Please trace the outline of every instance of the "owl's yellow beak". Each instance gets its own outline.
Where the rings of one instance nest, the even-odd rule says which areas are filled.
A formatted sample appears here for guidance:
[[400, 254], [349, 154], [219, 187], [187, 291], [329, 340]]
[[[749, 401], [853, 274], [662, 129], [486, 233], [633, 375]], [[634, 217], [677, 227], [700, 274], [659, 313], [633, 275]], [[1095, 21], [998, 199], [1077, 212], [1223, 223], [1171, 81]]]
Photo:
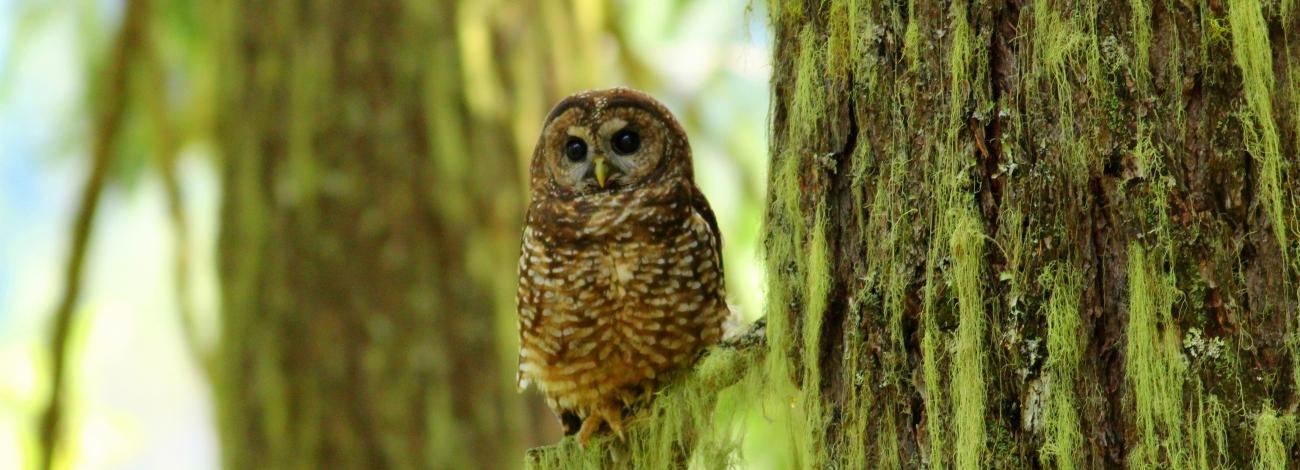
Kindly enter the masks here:
[[603, 189], [605, 188], [608, 174], [606, 159], [603, 155], [597, 155], [594, 160], [594, 172], [599, 186]]

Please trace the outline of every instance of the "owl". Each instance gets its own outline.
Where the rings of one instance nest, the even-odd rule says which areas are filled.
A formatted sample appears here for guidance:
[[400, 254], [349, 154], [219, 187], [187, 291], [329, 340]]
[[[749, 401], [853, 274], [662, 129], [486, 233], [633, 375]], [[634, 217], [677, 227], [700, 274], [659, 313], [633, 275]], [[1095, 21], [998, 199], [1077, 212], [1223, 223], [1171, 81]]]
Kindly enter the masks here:
[[624, 413], [637, 401], [650, 395], [666, 372], [690, 365], [705, 347], [720, 340], [727, 315], [720, 233], [708, 201], [694, 183], [691, 150], [683, 128], [662, 104], [640, 91], [619, 88], [578, 93], [561, 101], [549, 113], [532, 157], [530, 172], [531, 193], [522, 240], [517, 298], [520, 338], [518, 381], [520, 390], [535, 383], [569, 435], [575, 433], [583, 444], [605, 424], [622, 439]]

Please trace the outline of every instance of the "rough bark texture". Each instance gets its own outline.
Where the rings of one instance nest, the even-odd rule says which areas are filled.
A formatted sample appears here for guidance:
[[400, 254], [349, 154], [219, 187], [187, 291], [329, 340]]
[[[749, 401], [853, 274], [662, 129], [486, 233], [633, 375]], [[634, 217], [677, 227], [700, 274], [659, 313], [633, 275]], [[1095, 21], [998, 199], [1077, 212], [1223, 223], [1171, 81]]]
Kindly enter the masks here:
[[770, 384], [801, 405], [804, 439], [789, 440], [801, 467], [1054, 468], [1296, 466], [1296, 328], [1300, 186], [1296, 138], [1300, 125], [1300, 10], [1292, 1], [926, 0], [771, 2], [776, 40], [768, 223]]
[[218, 138], [223, 158], [223, 203], [221, 222], [222, 335], [215, 370], [224, 467], [233, 468], [505, 468], [516, 465], [526, 444], [555, 440], [559, 429], [534, 395], [518, 396], [513, 388], [514, 338], [513, 273], [517, 257], [523, 178], [520, 148], [530, 149], [539, 124], [515, 116], [541, 116], [556, 96], [584, 83], [569, 76], [575, 69], [551, 70], [539, 59], [568, 49], [548, 40], [553, 29], [591, 35], [598, 25], [576, 25], [565, 7], [554, 4], [515, 4], [508, 15], [492, 16], [484, 3], [376, 1], [226, 2], [213, 20], [220, 35]]

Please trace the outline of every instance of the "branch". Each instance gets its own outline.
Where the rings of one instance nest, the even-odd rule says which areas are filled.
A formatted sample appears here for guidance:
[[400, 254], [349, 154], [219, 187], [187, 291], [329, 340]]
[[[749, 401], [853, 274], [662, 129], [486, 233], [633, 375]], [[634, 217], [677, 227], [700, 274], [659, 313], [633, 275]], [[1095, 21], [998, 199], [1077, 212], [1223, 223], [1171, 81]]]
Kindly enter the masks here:
[[[724, 390], [759, 383], [748, 379], [761, 378], [763, 360], [767, 349], [765, 320], [761, 318], [740, 334], [708, 349], [693, 368], [669, 379], [668, 385], [655, 394], [651, 401], [634, 410], [627, 427], [627, 441], [621, 441], [608, 435], [597, 436], [583, 449], [572, 435], [555, 444], [534, 448], [526, 452], [525, 467], [536, 469], [563, 468], [602, 468], [619, 467], [642, 468], [684, 468], [695, 450], [734, 443], [702, 443], [704, 439], [716, 438], [716, 433], [706, 432], [710, 428], [724, 428], [728, 426], [716, 407], [719, 394]], [[744, 388], [741, 393], [752, 391]]]
[[112, 147], [121, 126], [127, 86], [127, 70], [130, 52], [139, 41], [140, 24], [143, 20], [144, 0], [132, 0], [128, 4], [123, 27], [116, 41], [108, 71], [104, 105], [99, 118], [92, 151], [92, 167], [84, 186], [73, 228], [70, 253], [64, 279], [64, 290], [56, 311], [50, 347], [52, 362], [50, 399], [41, 417], [39, 425], [41, 452], [37, 468], [50, 469], [57, 446], [63, 410], [64, 378], [67, 366], [68, 338], [81, 288], [82, 276], [91, 233], [107, 173], [114, 153]]

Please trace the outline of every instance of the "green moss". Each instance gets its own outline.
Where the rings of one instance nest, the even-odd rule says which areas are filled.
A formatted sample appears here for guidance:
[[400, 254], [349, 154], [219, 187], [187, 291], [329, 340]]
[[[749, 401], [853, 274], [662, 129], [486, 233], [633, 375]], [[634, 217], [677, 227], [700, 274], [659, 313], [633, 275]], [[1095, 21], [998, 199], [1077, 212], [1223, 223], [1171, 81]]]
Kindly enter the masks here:
[[[789, 328], [792, 303], [797, 301], [794, 296], [793, 287], [786, 282], [802, 272], [802, 259], [798, 240], [802, 240], [802, 210], [800, 206], [800, 189], [798, 177], [799, 157], [796, 152], [785, 152], [776, 162], [771, 179], [771, 211], [768, 215], [766, 265], [769, 278], [765, 312], [769, 319], [768, 332], [773, 356], [770, 364], [784, 366], [788, 352], [794, 343]], [[778, 231], [788, 233], [790, 236], [770, 236]]]
[[1151, 6], [1148, 0], [1134, 0], [1130, 2], [1134, 53], [1133, 76], [1139, 91], [1146, 91], [1151, 85], [1150, 63], [1149, 56], [1152, 38], [1151, 25]]
[[[842, 352], [842, 383], [847, 384], [845, 392], [845, 404], [842, 408], [840, 431], [837, 440], [827, 444], [828, 450], [833, 449], [833, 456], [828, 458], [828, 465], [843, 467], [851, 467], [868, 461], [869, 429], [872, 418], [872, 409], [874, 405], [874, 388], [877, 372], [865, 359], [863, 352], [863, 338], [868, 332], [857, 328], [845, 328], [843, 332], [844, 344]], [[848, 313], [849, 321], [860, 324], [864, 304], [861, 292], [859, 299], [852, 304]]]
[[[1243, 135], [1246, 149], [1258, 163], [1258, 177], [1259, 192], [1285, 266], [1290, 259], [1288, 235], [1288, 221], [1287, 212], [1288, 205], [1283, 196], [1285, 186], [1283, 152], [1278, 129], [1273, 115], [1272, 100], [1275, 90], [1272, 55], [1268, 29], [1260, 3], [1252, 0], [1232, 0], [1229, 9], [1229, 23], [1231, 28], [1234, 58], [1241, 73], [1248, 111], [1243, 113]], [[1293, 361], [1292, 380], [1300, 387], [1300, 361]], [[1293, 357], [1300, 357], [1299, 341], [1292, 340], [1289, 345]], [[1291, 338], [1297, 338], [1300, 333], [1292, 326]], [[1284, 271], [1284, 286], [1290, 276], [1288, 271]], [[1282, 10], [1290, 10], [1285, 4]]]
[[[1184, 73], [1183, 67], [1199, 67], [1199, 65], [1185, 63], [1190, 61], [1172, 59], [1166, 59], [1162, 64], [1165, 70], [1159, 89], [1160, 97], [1159, 103], [1164, 105], [1157, 113], [1165, 114], [1167, 121], [1172, 121], [1172, 128], [1183, 129], [1187, 128], [1186, 118], [1187, 110], [1184, 104], [1179, 103], [1185, 95], [1187, 86], [1190, 82], [1181, 78], [1188, 75]], [[1162, 41], [1159, 47], [1163, 48], [1163, 55], [1167, 58], [1171, 57], [1176, 58], [1183, 56], [1182, 47], [1182, 40], [1178, 30], [1179, 22], [1169, 22], [1166, 27], [1173, 31], [1162, 33]], [[1165, 0], [1165, 7], [1171, 10], [1175, 8], [1172, 4], [1173, 0]], [[1180, 140], [1177, 136], [1173, 140]]]
[[[1300, 54], [1292, 50], [1289, 45], [1284, 45], [1284, 53], [1288, 59], [1287, 76], [1290, 84], [1289, 89], [1290, 101], [1292, 112], [1293, 138], [1291, 144], [1296, 156], [1300, 159]], [[1300, 192], [1291, 191], [1292, 199], [1293, 220], [1300, 216], [1297, 211], [1300, 211]], [[1285, 34], [1297, 34], [1297, 32], [1291, 32], [1284, 26]], [[1300, 262], [1297, 262], [1297, 268], [1300, 268]], [[1278, 149], [1284, 152], [1284, 149]]]
[[765, 311], [767, 318], [768, 353], [764, 364], [766, 380], [765, 391], [774, 419], [784, 420], [793, 428], [786, 452], [795, 457], [805, 454], [807, 435], [796, 431], [807, 428], [806, 423], [790, 409], [802, 398], [793, 383], [794, 377], [791, 367], [790, 354], [798, 337], [791, 329], [794, 325], [792, 316], [801, 306], [797, 284], [804, 271], [800, 244], [804, 233], [798, 176], [799, 158], [796, 152], [784, 152], [775, 164], [771, 178], [771, 208], [768, 215], [765, 257], [768, 279]]
[[803, 467], [822, 467], [826, 459], [826, 449], [821, 434], [825, 428], [826, 420], [822, 409], [820, 357], [823, 319], [829, 299], [831, 282], [830, 257], [826, 238], [827, 224], [824, 204], [820, 203], [815, 210], [814, 223], [808, 249], [808, 262], [804, 280], [806, 305], [802, 319], [802, 336], [801, 359], [803, 374], [802, 391], [799, 395], [800, 415], [804, 418], [797, 423], [806, 425], [800, 434], [810, 439], [799, 448]]
[[799, 24], [804, 21], [803, 2], [793, 1], [769, 0], [768, 5], [768, 11], [773, 12], [770, 16], [779, 20], [777, 21], [787, 24]]
[[[965, 128], [966, 116], [964, 111], [970, 98], [980, 92], [985, 77], [980, 74], [973, 73], [973, 61], [977, 52], [974, 33], [968, 18], [968, 3], [964, 0], [957, 0], [952, 3], [949, 14], [952, 20], [952, 41], [950, 45], [948, 61], [949, 81], [949, 135], [950, 139]], [[949, 156], [955, 158], [956, 154]]]
[[899, 469], [903, 468], [903, 463], [900, 459], [901, 453], [898, 442], [898, 438], [895, 433], [896, 425], [896, 420], [893, 413], [886, 413], [883, 417], [877, 439], [878, 455], [876, 468], [883, 469]]
[[1254, 442], [1255, 450], [1254, 465], [1256, 469], [1282, 470], [1287, 468], [1289, 449], [1289, 442], [1294, 433], [1295, 427], [1295, 421], [1293, 416], [1281, 416], [1269, 406], [1265, 405], [1263, 409], [1254, 417]]
[[816, 207], [813, 230], [809, 246], [808, 266], [805, 281], [807, 307], [804, 313], [802, 328], [803, 340], [802, 347], [803, 355], [804, 383], [810, 388], [815, 390], [821, 383], [819, 363], [819, 357], [822, 323], [829, 299], [831, 282], [830, 257], [826, 239], [827, 223], [824, 202]]
[[1227, 446], [1226, 419], [1228, 412], [1215, 395], [1205, 393], [1202, 385], [1198, 379], [1196, 396], [1197, 406], [1197, 411], [1194, 416], [1195, 422], [1192, 428], [1192, 449], [1194, 453], [1191, 463], [1199, 470], [1208, 470], [1224, 467], [1223, 457], [1228, 455]]
[[909, 71], [915, 73], [921, 65], [920, 54], [920, 49], [922, 41], [919, 29], [919, 23], [915, 14], [917, 7], [916, 0], [909, 0], [908, 5], [908, 16], [906, 29], [903, 36], [903, 55]]
[[1084, 443], [1078, 413], [1080, 405], [1074, 389], [1082, 352], [1080, 337], [1082, 326], [1079, 310], [1081, 274], [1072, 266], [1061, 264], [1046, 269], [1038, 282], [1051, 292], [1046, 307], [1048, 328], [1047, 345], [1048, 355], [1046, 369], [1049, 388], [1044, 420], [1045, 441], [1040, 451], [1040, 459], [1045, 467], [1069, 470], [1082, 467], [1081, 453]]
[[[881, 360], [877, 380], [887, 396], [877, 399], [885, 404], [874, 410], [875, 416], [862, 415], [864, 432], [870, 422], [877, 421], [875, 442], [877, 468], [904, 468], [900, 457], [900, 439], [896, 432], [898, 406], [892, 402], [904, 400], [893, 393], [911, 384], [911, 367], [908, 363], [903, 324], [906, 315], [904, 301], [910, 277], [900, 270], [906, 259], [902, 250], [913, 227], [916, 212], [902, 195], [908, 177], [909, 159], [906, 154], [899, 152], [885, 152], [890, 158], [883, 177], [877, 183], [866, 228], [861, 233], [879, 235], [868, 237], [872, 244], [866, 260], [868, 284], [863, 287], [864, 291], [883, 291], [879, 300], [880, 312], [885, 318], [885, 337], [881, 339]], [[857, 352], [872, 347], [861, 340], [845, 345]], [[867, 377], [862, 389], [872, 389], [871, 377]], [[857, 406], [863, 409], [869, 404], [864, 401]], [[853, 373], [853, 369], [846, 369], [845, 373]], [[856, 462], [868, 462], [867, 457]], [[863, 312], [864, 316], [875, 312]]]
[[1208, 62], [1210, 58], [1208, 53], [1210, 48], [1217, 45], [1225, 45], [1229, 44], [1230, 27], [1224, 24], [1226, 18], [1216, 16], [1210, 7], [1207, 0], [1203, 0], [1200, 9], [1201, 13], [1202, 39], [1202, 62]]
[[1066, 152], [1067, 174], [1080, 181], [1087, 176], [1087, 156], [1084, 145], [1075, 135], [1074, 91], [1069, 79], [1073, 75], [1068, 67], [1075, 61], [1085, 38], [1076, 28], [1073, 22], [1066, 20], [1052, 6], [1050, 0], [1035, 0], [1031, 9], [1033, 26], [1030, 36], [1033, 54], [1029, 63], [1031, 79], [1027, 81], [1027, 95], [1035, 96], [1042, 92], [1038, 90], [1040, 81], [1046, 83], [1045, 93], [1055, 101], [1056, 107], [1054, 115], [1057, 120], [1057, 136], [1052, 140], [1068, 147]]
[[789, 121], [792, 134], [789, 139], [788, 143], [798, 149], [809, 151], [814, 149], [807, 145], [817, 141], [819, 136], [824, 130], [822, 126], [826, 113], [826, 83], [824, 79], [824, 48], [818, 41], [812, 25], [805, 25], [799, 36], [799, 56], [794, 87], [794, 96], [790, 99]]
[[926, 265], [926, 278], [923, 291], [924, 303], [921, 325], [922, 335], [921, 346], [926, 418], [925, 420], [929, 451], [928, 467], [939, 470], [945, 467], [944, 421], [948, 419], [943, 412], [946, 402], [943, 395], [939, 363], [940, 356], [939, 352], [940, 332], [937, 320], [938, 314], [936, 310], [937, 296], [937, 266], [939, 255], [938, 244], [932, 241]]
[[826, 76], [829, 80], [828, 84], [833, 90], [838, 91], [846, 90], [849, 79], [849, 74], [854, 68], [853, 64], [858, 60], [858, 55], [854, 53], [855, 32], [852, 11], [853, 6], [851, 1], [833, 1], [827, 6], [828, 14], [826, 49]]
[[[982, 55], [970, 21], [967, 1], [959, 0], [951, 4], [949, 14], [952, 30], [947, 60], [949, 93], [944, 144], [936, 154], [928, 185], [934, 192], [934, 204], [929, 215], [932, 227], [926, 264], [921, 325], [922, 333], [921, 347], [923, 375], [925, 384], [926, 422], [930, 468], [944, 468], [946, 455], [945, 426], [951, 419], [954, 434], [953, 463], [959, 468], [977, 468], [982, 464], [985, 445], [983, 345], [984, 319], [980, 277], [984, 238], [977, 213], [970, 200], [965, 200], [961, 190], [970, 181], [965, 172], [973, 152], [969, 139], [960, 138], [967, 127], [969, 103], [988, 103], [987, 71], [975, 60]], [[949, 282], [957, 287], [959, 322], [957, 337], [953, 349], [951, 394], [953, 418], [949, 418], [942, 413], [946, 405], [942, 392], [940, 346], [942, 338], [938, 323], [940, 261], [947, 256], [953, 257], [954, 265]]]
[[1272, 52], [1267, 25], [1259, 2], [1254, 0], [1231, 0], [1229, 4], [1229, 22], [1231, 27], [1234, 58], [1242, 74], [1243, 88], [1249, 112], [1244, 119], [1243, 131], [1247, 149], [1259, 163], [1258, 172], [1259, 190], [1284, 261], [1288, 259], [1287, 225], [1286, 210], [1283, 198], [1283, 165], [1281, 142], [1273, 115], [1272, 102], [1275, 82], [1273, 72]]
[[760, 366], [761, 351], [723, 347], [712, 349], [689, 374], [659, 392], [629, 425], [625, 442], [620, 442], [613, 435], [603, 434], [592, 439], [584, 449], [573, 437], [567, 437], [556, 445], [532, 452], [526, 457], [525, 467], [535, 469], [597, 469], [615, 467], [656, 468], [677, 468], [686, 466], [708, 468], [726, 468], [736, 464], [743, 435], [739, 430], [753, 402], [750, 398], [758, 395], [764, 386]]
[[1170, 313], [1174, 292], [1171, 278], [1153, 273], [1144, 250], [1137, 242], [1130, 246], [1128, 265], [1129, 287], [1129, 311], [1125, 355], [1126, 377], [1132, 391], [1137, 431], [1137, 441], [1130, 456], [1130, 468], [1155, 468], [1167, 465], [1180, 468], [1183, 463], [1182, 426], [1182, 405], [1183, 367], [1179, 338]]
[[[768, 216], [766, 257], [769, 276], [767, 301], [769, 353], [766, 363], [768, 393], [774, 398], [778, 418], [788, 424], [788, 452], [795, 466], [818, 465], [826, 456], [822, 435], [825, 427], [818, 384], [821, 380], [818, 358], [821, 325], [830, 293], [830, 262], [826, 237], [826, 215], [823, 205], [806, 212], [803, 201], [808, 200], [801, 171], [817, 167], [812, 154], [821, 148], [822, 127], [827, 111], [826, 74], [849, 66], [845, 63], [828, 63], [826, 49], [847, 47], [850, 39], [849, 30], [840, 31], [844, 35], [821, 42], [813, 25], [796, 20], [803, 8], [786, 4], [779, 20], [784, 28], [797, 28], [799, 53], [793, 79], [793, 95], [789, 98], [788, 117], [789, 125], [774, 165], [770, 191], [772, 208]], [[796, 380], [796, 360], [802, 375]], [[791, 354], [797, 351], [800, 355], [792, 361]], [[797, 322], [792, 313], [800, 314]]]
[[[880, 20], [872, 14], [876, 6], [873, 0], [847, 0], [847, 17], [851, 31], [849, 37], [849, 47], [850, 51], [853, 92], [862, 94], [870, 98], [878, 98], [884, 95], [888, 83], [883, 75], [883, 59], [876, 49], [869, 46], [883, 35], [883, 26]], [[873, 99], [870, 106], [887, 111], [892, 104]]]
[[981, 273], [984, 254], [983, 243], [985, 238], [975, 214], [968, 213], [960, 218], [952, 236], [950, 249], [954, 260], [953, 278], [959, 309], [959, 321], [952, 363], [953, 374], [950, 392], [954, 402], [953, 407], [955, 438], [955, 467], [961, 469], [976, 469], [982, 467], [985, 439], [985, 400], [986, 390], [984, 362], [986, 351], [983, 340], [985, 325]]
[[939, 375], [938, 352], [938, 327], [934, 317], [938, 314], [928, 311], [924, 315], [923, 323], [922, 354], [926, 412], [926, 430], [929, 441], [929, 458], [928, 467], [938, 470], [944, 468], [944, 455], [943, 422], [946, 418], [942, 412], [945, 402], [943, 397]]

